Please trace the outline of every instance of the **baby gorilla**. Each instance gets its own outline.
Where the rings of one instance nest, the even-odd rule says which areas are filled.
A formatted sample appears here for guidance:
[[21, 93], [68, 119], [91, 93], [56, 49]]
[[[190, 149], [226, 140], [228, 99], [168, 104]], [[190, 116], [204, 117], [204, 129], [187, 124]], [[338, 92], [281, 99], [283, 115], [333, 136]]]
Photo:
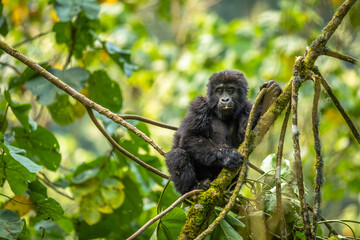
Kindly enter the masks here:
[[[250, 112], [252, 105], [247, 96], [247, 82], [243, 74], [237, 71], [231, 70], [225, 70], [214, 74], [210, 77], [206, 97], [197, 97], [191, 104], [187, 114], [183, 120], [178, 130], [175, 134], [172, 149], [165, 155], [166, 159], [166, 164], [171, 175], [171, 179], [174, 183], [176, 190], [183, 194], [195, 188], [207, 188], [211, 181], [215, 179], [223, 168], [234, 169], [238, 167], [242, 162], [242, 155], [236, 150], [244, 140], [245, 131]], [[253, 127], [254, 127], [263, 113], [267, 110], [271, 103], [281, 92], [281, 88], [275, 81], [270, 81], [261, 85], [260, 89], [266, 87], [268, 89], [261, 102], [255, 116]]]

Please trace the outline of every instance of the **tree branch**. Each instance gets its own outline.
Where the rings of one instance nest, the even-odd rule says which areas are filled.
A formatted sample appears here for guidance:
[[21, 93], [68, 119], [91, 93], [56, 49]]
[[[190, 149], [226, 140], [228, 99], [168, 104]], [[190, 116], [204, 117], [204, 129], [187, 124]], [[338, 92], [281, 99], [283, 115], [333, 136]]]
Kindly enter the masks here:
[[17, 74], [18, 75], [19, 75], [20, 77], [21, 73], [16, 67], [11, 65], [11, 64], [3, 62], [0, 62], [0, 65], [2, 65], [10, 68], [14, 70]]
[[[302, 79], [306, 79], [315, 62], [320, 55], [327, 42], [338, 27], [344, 17], [356, 1], [357, 0], [346, 0], [338, 9], [331, 20], [324, 29], [322, 33], [311, 45], [307, 50], [304, 58], [298, 57], [295, 63], [293, 76], [283, 89], [283, 91], [260, 120], [253, 130], [249, 140], [249, 145], [248, 150], [250, 155], [252, 151], [261, 140], [290, 101], [292, 83], [296, 75]], [[194, 205], [191, 206], [189, 212], [187, 221], [178, 239], [192, 239], [196, 237], [201, 229], [201, 227], [214, 209], [214, 205], [219, 202], [223, 192], [230, 183], [232, 179], [236, 175], [236, 171], [231, 171], [224, 168], [212, 183], [210, 188], [199, 196], [199, 201], [196, 205], [202, 207], [196, 210]], [[244, 144], [238, 149], [243, 150]], [[308, 230], [309, 233], [309, 226], [307, 226]], [[309, 219], [307, 216], [306, 221]]]
[[120, 146], [106, 131], [97, 120], [91, 108], [87, 107], [88, 114], [95, 125], [99, 130], [112, 145], [120, 152], [124, 155], [128, 157], [143, 167], [152, 172], [166, 179], [170, 179], [170, 176], [169, 176], [155, 168], [149, 165], [138, 158]]
[[345, 120], [348, 125], [354, 136], [360, 145], [360, 134], [355, 125], [346, 112], [342, 106], [340, 102], [337, 98], [332, 89], [325, 79], [323, 77], [321, 73], [316, 66], [313, 70], [313, 72], [319, 76], [321, 80], [321, 83], [324, 88], [327, 92], [333, 101], [338, 110], [341, 114]]
[[160, 127], [176, 131], [178, 128], [178, 127], [168, 124], [163, 123], [158, 121], [152, 120], [141, 116], [129, 114], [121, 114], [120, 117], [124, 119], [124, 120], [129, 119], [141, 121], [147, 123]]
[[278, 147], [276, 163], [276, 172], [275, 176], [276, 188], [277, 210], [278, 215], [280, 219], [281, 233], [281, 238], [282, 240], [286, 239], [287, 234], [286, 229], [286, 223], [282, 206], [281, 184], [281, 167], [283, 152], [284, 141], [286, 133], [286, 130], [291, 110], [291, 109], [290, 105], [288, 105], [283, 122], [280, 135]]
[[117, 123], [123, 126], [134, 133], [148, 143], [157, 151], [162, 155], [165, 155], [165, 151], [159, 146], [150, 138], [145, 134], [139, 130], [134, 126], [126, 122], [123, 118], [89, 99], [82, 94], [78, 92], [63, 82], [58, 78], [47, 71], [42, 67], [16, 50], [17, 49], [12, 48], [6, 43], [0, 39], [0, 48], [5, 52], [19, 60], [39, 74], [52, 83], [57, 87], [65, 92], [77, 100], [86, 107], [89, 107], [93, 109]]
[[40, 33], [37, 35], [35, 35], [35, 36], [24, 40], [14, 45], [14, 48], [18, 47], [28, 42], [32, 41], [45, 35], [46, 35], [52, 31], [51, 30], [44, 32]]
[[321, 153], [321, 143], [319, 135], [319, 124], [318, 105], [320, 96], [321, 86], [321, 80], [319, 76], [314, 76], [314, 95], [312, 113], [312, 126], [314, 138], [314, 148], [316, 153], [315, 174], [315, 178], [314, 187], [315, 191], [314, 202], [313, 226], [313, 236], [316, 236], [317, 230], [317, 223], [321, 218], [320, 214], [321, 200], [321, 188], [323, 185], [324, 179], [323, 172], [324, 164], [323, 159]]
[[180, 197], [172, 204], [166, 209], [162, 212], [150, 220], [132, 235], [126, 240], [130, 240], [134, 239], [147, 229], [147, 228], [162, 217], [164, 216], [177, 206], [179, 204], [186, 199], [191, 196], [202, 191], [204, 191], [200, 189], [196, 189], [186, 193]]
[[317, 58], [323, 53], [323, 49], [325, 49], [325, 46], [330, 38], [338, 27], [351, 8], [356, 2], [358, 0], [347, 0], [343, 2], [343, 3], [337, 10], [330, 21], [319, 36], [311, 43], [310, 47], [307, 48], [307, 52], [306, 52], [304, 61], [307, 69], [312, 69]]
[[302, 79], [296, 71], [293, 81], [292, 88], [291, 106], [292, 112], [292, 136], [293, 140], [294, 156], [295, 162], [294, 167], [299, 193], [300, 207], [301, 215], [304, 227], [304, 232], [307, 239], [312, 239], [312, 236], [310, 220], [306, 205], [307, 205], [305, 197], [304, 181], [303, 176], [303, 170], [302, 166], [300, 148], [299, 139], [300, 133], [298, 127], [297, 113], [298, 101], [298, 90], [302, 81]]
[[324, 55], [339, 59], [350, 63], [355, 65], [359, 66], [359, 61], [357, 59], [350, 56], [346, 55], [336, 52], [333, 51], [327, 48], [325, 48], [324, 47], [323, 52]]

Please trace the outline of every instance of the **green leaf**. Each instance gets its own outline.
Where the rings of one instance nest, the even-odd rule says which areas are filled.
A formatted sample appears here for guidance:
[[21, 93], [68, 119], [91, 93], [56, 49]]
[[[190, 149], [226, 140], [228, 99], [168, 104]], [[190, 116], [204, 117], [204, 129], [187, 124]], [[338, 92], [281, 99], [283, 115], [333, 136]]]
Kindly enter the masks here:
[[64, 22], [71, 21], [74, 16], [78, 15], [81, 11], [85, 11], [84, 12], [89, 19], [93, 19], [97, 18], [97, 16], [100, 10], [99, 4], [94, 0], [81, 0], [83, 1], [75, 0], [56, 0], [56, 2], [54, 6], [54, 8], [60, 20]]
[[126, 76], [129, 77], [132, 75], [133, 71], [138, 69], [137, 65], [132, 64], [130, 60], [130, 55], [131, 51], [129, 50], [122, 49], [110, 42], [103, 42], [104, 49], [110, 56], [123, 70]]
[[122, 106], [122, 96], [120, 88], [117, 82], [113, 81], [107, 74], [105, 71], [95, 71], [89, 80], [89, 94], [91, 99], [104, 107], [109, 109], [114, 112], [119, 112]]
[[49, 219], [56, 220], [61, 219], [64, 212], [64, 211], [61, 206], [57, 201], [52, 198], [42, 198], [35, 201], [36, 210], [38, 215], [37, 217], [44, 220], [45, 219]]
[[84, 219], [87, 224], [91, 225], [95, 224], [100, 221], [101, 217], [101, 215], [99, 211], [98, 210], [98, 206], [101, 201], [98, 194], [92, 194], [82, 198], [82, 200], [80, 202], [80, 213], [81, 215]]
[[72, 27], [71, 22], [58, 22], [54, 24], [52, 31], [55, 32], [56, 43], [60, 44], [64, 43], [69, 46], [71, 44], [72, 40], [71, 33]]
[[103, 182], [102, 186], [100, 189], [101, 195], [107, 205], [108, 204], [113, 209], [115, 209], [122, 205], [125, 199], [124, 186], [119, 180], [112, 178], [106, 178]]
[[89, 179], [94, 177], [99, 173], [100, 167], [94, 167], [96, 168], [89, 169], [84, 171], [77, 175], [72, 178], [72, 182], [76, 184], [80, 184], [83, 183]]
[[19, 154], [25, 154], [26, 152], [25, 150], [21, 149], [8, 145], [6, 145], [8, 148], [12, 157], [28, 170], [31, 173], [38, 173], [42, 168], [42, 166], [38, 165], [32, 161], [28, 158]]
[[[5, 155], [3, 159], [6, 164], [5, 171], [6, 177], [11, 189], [15, 194], [15, 195], [19, 195], [23, 193], [27, 190], [28, 186], [28, 182], [35, 181], [36, 179], [36, 175], [35, 173], [31, 173], [23, 166], [17, 161], [14, 160], [14, 159], [7, 155]], [[3, 170], [0, 167], [0, 169], [2, 172]]]
[[[43, 76], [38, 76], [29, 81], [25, 83], [26, 87], [35, 95], [37, 96], [37, 100], [40, 105], [47, 106], [53, 104], [56, 100], [57, 95], [65, 95], [66, 93], [47, 80], [42, 77]], [[88, 80], [89, 74], [85, 69], [77, 67], [69, 69], [65, 71], [62, 71], [58, 69], [49, 69], [48, 71], [55, 76], [76, 90], [79, 91], [84, 88], [87, 80]]]
[[7, 34], [9, 30], [8, 27], [6, 20], [6, 19], [0, 12], [0, 34], [5, 37]]
[[16, 240], [22, 231], [23, 228], [25, 224], [24, 225], [24, 220], [20, 219], [20, 218], [16, 213], [12, 211], [7, 209], [4, 209], [0, 211], [0, 238], [4, 238], [12, 240]]
[[[29, 81], [35, 78], [35, 77], [39, 77], [40, 75], [32, 69], [30, 68], [26, 68], [22, 74], [21, 73], [20, 77], [11, 79], [10, 83], [9, 84], [9, 89], [15, 88], [20, 86], [28, 81]], [[49, 67], [48, 63], [44, 62], [46, 63], [41, 63], [40, 66], [47, 70]]]
[[29, 123], [29, 113], [31, 109], [31, 104], [20, 104], [15, 101], [12, 100], [10, 95], [9, 91], [5, 91], [5, 97], [8, 103], [14, 114], [26, 130], [29, 131], [30, 128]]
[[75, 89], [77, 91], [79, 91], [84, 88], [85, 85], [89, 77], [89, 74], [87, 70], [83, 68], [78, 67], [74, 67], [62, 72], [61, 79], [71, 87]]
[[57, 123], [62, 126], [71, 124], [72, 123], [83, 116], [86, 112], [85, 108], [82, 104], [77, 101], [73, 100], [70, 96], [66, 95], [58, 95], [56, 99], [56, 102], [49, 106], [48, 105], [48, 109], [50, 113], [53, 120]]
[[17, 195], [19, 195], [25, 192], [28, 186], [28, 181], [34, 181], [36, 178], [36, 173], [40, 171], [41, 167], [33, 162], [29, 159], [19, 154], [25, 153], [25, 150], [3, 144], [0, 140], [0, 147], [6, 154], [3, 159], [5, 163], [4, 165], [0, 165], [0, 172], [5, 172], [5, 175], [13, 192]]
[[12, 129], [15, 133], [15, 139], [17, 143], [20, 147], [25, 149], [30, 156], [37, 156], [44, 166], [50, 170], [55, 170], [60, 166], [61, 155], [59, 151], [60, 147], [54, 135], [50, 131], [45, 128], [38, 126], [35, 131], [26, 132], [23, 128], [15, 127]]
[[165, 239], [169, 240], [176, 239], [180, 233], [181, 230], [183, 226], [186, 221], [186, 214], [184, 210], [178, 207], [175, 207], [174, 209], [162, 218], [158, 225], [156, 230], [154, 231], [157, 231], [157, 238], [166, 240]]
[[[37, 102], [42, 105], [45, 106], [49, 105], [55, 102], [57, 93], [58, 94], [66, 94], [63, 92], [50, 82], [41, 76], [39, 76], [34, 78], [30, 81], [27, 81], [25, 84], [26, 88], [32, 92], [33, 94], [37, 96]], [[61, 75], [61, 71], [57, 69], [49, 69], [48, 71], [52, 74], [58, 77]]]

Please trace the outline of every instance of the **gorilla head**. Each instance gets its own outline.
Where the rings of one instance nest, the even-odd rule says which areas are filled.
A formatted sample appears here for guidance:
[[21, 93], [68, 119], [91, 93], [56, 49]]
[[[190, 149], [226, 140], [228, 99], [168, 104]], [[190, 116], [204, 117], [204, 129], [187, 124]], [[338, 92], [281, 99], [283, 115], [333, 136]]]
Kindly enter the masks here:
[[207, 94], [207, 101], [210, 107], [216, 114], [218, 118], [223, 120], [236, 119], [239, 115], [247, 101], [247, 82], [243, 74], [237, 71], [231, 70], [223, 70], [223, 71], [215, 73], [210, 77], [208, 85]]

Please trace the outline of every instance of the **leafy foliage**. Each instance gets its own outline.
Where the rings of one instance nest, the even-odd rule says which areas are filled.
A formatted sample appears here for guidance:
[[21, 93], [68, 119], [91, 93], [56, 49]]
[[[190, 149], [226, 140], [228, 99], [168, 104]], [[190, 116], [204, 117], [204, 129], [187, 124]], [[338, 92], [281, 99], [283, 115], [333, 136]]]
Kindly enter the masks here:
[[[0, 4], [0, 35], [26, 55], [41, 63], [44, 68], [80, 93], [115, 113], [135, 113], [153, 119], [177, 125], [185, 113], [189, 103], [195, 96], [204, 94], [207, 79], [213, 72], [225, 69], [238, 69], [245, 73], [249, 83], [249, 96], [253, 99], [259, 85], [267, 79], [275, 79], [285, 84], [290, 78], [295, 56], [303, 55], [306, 46], [317, 35], [339, 1], [332, 1], [327, 7], [318, 1], [295, 2], [283, 0], [275, 3], [261, 0], [256, 1], [222, 2], [210, 8], [209, 1], [166, 1], [66, 0], [38, 1], [2, 0]], [[140, 166], [115, 150], [97, 130], [85, 114], [86, 110], [81, 104], [36, 73], [0, 51], [0, 207], [0, 239], [41, 239], [44, 231], [46, 239], [93, 238], [126, 239], [150, 219], [173, 203], [179, 196], [165, 180]], [[323, 142], [326, 180], [323, 191], [323, 214], [326, 218], [359, 219], [359, 155], [358, 146], [340, 115], [323, 92], [320, 103], [321, 119], [320, 131]], [[268, 233], [279, 234], [274, 176], [275, 159], [271, 152], [276, 152], [280, 120], [269, 136], [251, 156], [251, 162], [264, 170], [268, 174], [260, 176], [251, 171], [241, 192], [240, 201], [207, 239], [263, 239]], [[359, 69], [336, 60], [323, 57], [318, 64], [354, 122], [360, 122], [360, 104], [358, 100], [360, 86]], [[293, 174], [291, 141], [288, 135], [285, 140], [285, 149], [282, 170], [282, 203], [289, 237], [304, 239], [299, 211], [298, 191]], [[135, 134], [101, 115], [96, 114], [108, 133], [125, 149], [148, 164], [165, 172], [164, 159]], [[312, 149], [311, 128], [309, 121], [312, 111], [307, 107], [312, 101], [312, 84], [305, 83], [300, 92], [299, 116], [303, 116], [299, 124], [306, 186], [312, 186], [314, 177], [313, 166], [315, 155]], [[186, 220], [186, 203], [178, 206], [139, 236], [139, 239], [175, 239]], [[328, 46], [356, 57], [360, 56], [359, 45], [360, 18], [357, 4], [343, 27]], [[150, 137], [165, 150], [169, 150], [173, 133], [135, 120], [126, 120]], [[335, 224], [337, 232], [351, 237], [352, 233], [348, 228]], [[321, 225], [318, 229], [318, 236], [326, 236], [327, 230]], [[309, 190], [307, 200], [312, 203], [313, 193]], [[209, 224], [219, 213], [218, 208], [211, 217]], [[359, 234], [359, 225], [350, 225]]]

